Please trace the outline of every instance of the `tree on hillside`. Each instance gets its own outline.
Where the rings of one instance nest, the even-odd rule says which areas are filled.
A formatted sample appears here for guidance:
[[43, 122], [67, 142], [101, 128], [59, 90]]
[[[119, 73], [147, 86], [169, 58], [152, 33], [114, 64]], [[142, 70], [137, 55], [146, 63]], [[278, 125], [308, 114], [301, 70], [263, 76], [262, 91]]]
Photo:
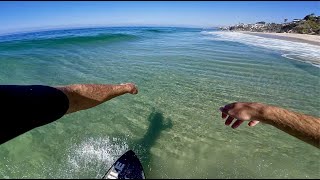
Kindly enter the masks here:
[[304, 17], [304, 20], [315, 20], [315, 14], [313, 13], [310, 14]]
[[284, 19], [285, 24], [286, 23], [288, 19]]

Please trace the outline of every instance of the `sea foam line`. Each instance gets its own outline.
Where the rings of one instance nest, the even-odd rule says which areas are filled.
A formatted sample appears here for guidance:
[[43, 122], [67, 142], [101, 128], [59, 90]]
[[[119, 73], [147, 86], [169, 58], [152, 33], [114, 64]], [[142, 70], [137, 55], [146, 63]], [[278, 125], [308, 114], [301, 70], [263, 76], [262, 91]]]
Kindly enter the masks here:
[[[285, 40], [266, 38], [253, 35], [245, 34], [237, 32], [233, 32], [211, 31], [213, 32], [205, 31], [200, 32], [205, 35], [210, 35], [209, 39], [217, 41], [229, 41], [242, 43], [248, 45], [254, 46], [261, 47], [277, 51], [282, 53], [284, 57], [289, 59], [296, 60], [309, 63], [317, 67], [320, 67], [320, 55], [319, 46], [298, 42], [293, 42]], [[291, 57], [293, 55], [300, 58], [299, 59]]]

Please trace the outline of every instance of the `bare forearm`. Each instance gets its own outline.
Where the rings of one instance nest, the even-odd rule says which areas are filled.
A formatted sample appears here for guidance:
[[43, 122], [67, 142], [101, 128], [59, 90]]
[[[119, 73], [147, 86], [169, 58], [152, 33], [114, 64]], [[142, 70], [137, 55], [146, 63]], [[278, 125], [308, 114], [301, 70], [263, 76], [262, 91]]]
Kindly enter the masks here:
[[75, 84], [66, 86], [55, 87], [60, 90], [66, 94], [69, 100], [69, 108], [66, 114], [70, 113], [90, 108], [94, 107], [98, 105], [115, 97], [128, 93], [136, 94], [138, 92], [132, 92], [133, 84], [123, 84], [119, 85], [103, 84]]
[[317, 118], [310, 116], [290, 111], [282, 108], [271, 106], [266, 106], [265, 110], [260, 119], [263, 122], [272, 125], [281, 130], [297, 138], [315, 146], [319, 148], [320, 148], [320, 118]]

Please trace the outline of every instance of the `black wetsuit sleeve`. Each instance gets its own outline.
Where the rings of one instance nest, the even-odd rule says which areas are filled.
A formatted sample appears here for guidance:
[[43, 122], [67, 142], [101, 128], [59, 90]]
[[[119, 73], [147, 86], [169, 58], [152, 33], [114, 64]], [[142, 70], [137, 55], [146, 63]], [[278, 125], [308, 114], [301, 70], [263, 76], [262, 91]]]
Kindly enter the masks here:
[[47, 86], [37, 85], [25, 85], [21, 86], [15, 85], [0, 85], [0, 144], [1, 144], [32, 129], [49, 123], [54, 121], [62, 117], [67, 111], [69, 107], [69, 101], [66, 95], [61, 91], [55, 88]]

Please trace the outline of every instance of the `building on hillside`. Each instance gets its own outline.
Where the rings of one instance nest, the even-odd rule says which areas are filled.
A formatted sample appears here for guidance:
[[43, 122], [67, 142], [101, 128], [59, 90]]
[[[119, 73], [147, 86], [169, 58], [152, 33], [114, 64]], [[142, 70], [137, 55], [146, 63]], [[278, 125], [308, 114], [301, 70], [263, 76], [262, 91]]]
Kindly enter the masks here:
[[263, 21], [258, 22], [255, 24], [259, 24], [264, 25], [267, 23]]
[[296, 23], [302, 21], [302, 19], [293, 19], [292, 23], [293, 22]]

